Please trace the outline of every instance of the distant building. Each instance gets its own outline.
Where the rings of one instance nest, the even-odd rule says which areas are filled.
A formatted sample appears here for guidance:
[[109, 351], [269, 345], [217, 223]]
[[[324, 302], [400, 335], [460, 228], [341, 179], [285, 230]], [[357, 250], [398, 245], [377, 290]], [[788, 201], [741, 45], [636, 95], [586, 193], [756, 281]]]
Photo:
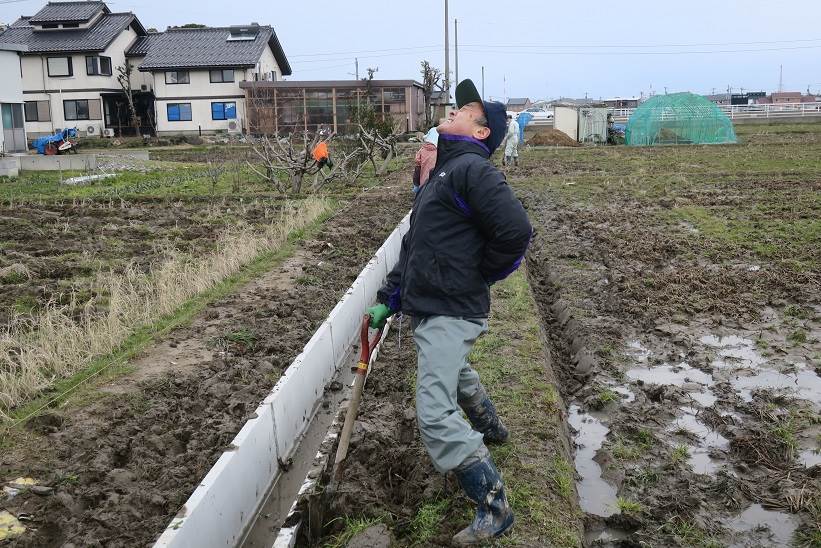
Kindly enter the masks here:
[[354, 114], [358, 106], [371, 105], [380, 117], [391, 116], [402, 131], [420, 131], [424, 122], [424, 93], [422, 84], [413, 80], [340, 80], [336, 81], [249, 81], [240, 83], [240, 87], [244, 89], [249, 131], [253, 134], [283, 134], [304, 130], [315, 131], [322, 127], [327, 127], [338, 133], [346, 133], [355, 130]]
[[703, 96], [708, 100], [718, 105], [732, 105], [732, 94], [728, 93], [720, 93], [718, 94], [710, 94]]
[[608, 108], [621, 109], [633, 108], [637, 108], [641, 100], [641, 97], [629, 97], [625, 98], [615, 97], [617, 98], [604, 99], [603, 102]]
[[510, 98], [507, 103], [506, 110], [513, 112], [521, 112], [531, 107], [532, 103], [529, 98]]
[[786, 105], [808, 103], [815, 103], [819, 99], [814, 95], [804, 95], [800, 92], [775, 92], [767, 96], [761, 97], [756, 100], [756, 104]]

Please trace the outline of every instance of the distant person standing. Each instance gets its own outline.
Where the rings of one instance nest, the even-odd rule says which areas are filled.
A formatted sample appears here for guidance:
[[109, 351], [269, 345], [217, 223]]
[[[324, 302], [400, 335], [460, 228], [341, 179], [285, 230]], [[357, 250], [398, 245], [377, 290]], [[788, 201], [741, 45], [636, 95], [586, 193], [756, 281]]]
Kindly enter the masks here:
[[433, 126], [425, 136], [423, 146], [420, 148], [415, 157], [415, 167], [413, 177], [413, 192], [416, 193], [428, 180], [431, 172], [436, 163], [437, 157], [437, 150], [439, 135], [437, 129]]
[[508, 125], [505, 140], [505, 148], [504, 152], [503, 165], [510, 165], [511, 161], [518, 167], [518, 149], [520, 129], [516, 120], [509, 114], [507, 115]]

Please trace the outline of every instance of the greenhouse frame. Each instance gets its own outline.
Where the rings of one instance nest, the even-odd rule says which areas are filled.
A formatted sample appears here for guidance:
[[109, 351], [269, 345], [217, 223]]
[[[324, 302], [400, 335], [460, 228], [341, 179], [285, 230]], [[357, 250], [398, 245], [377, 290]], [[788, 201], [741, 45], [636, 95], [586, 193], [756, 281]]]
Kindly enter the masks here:
[[737, 139], [731, 120], [721, 111], [717, 105], [700, 95], [685, 92], [681, 93], [658, 95], [652, 97], [640, 105], [629, 119], [625, 133], [625, 144], [632, 146], [648, 146], [670, 144], [719, 144], [736, 143]]

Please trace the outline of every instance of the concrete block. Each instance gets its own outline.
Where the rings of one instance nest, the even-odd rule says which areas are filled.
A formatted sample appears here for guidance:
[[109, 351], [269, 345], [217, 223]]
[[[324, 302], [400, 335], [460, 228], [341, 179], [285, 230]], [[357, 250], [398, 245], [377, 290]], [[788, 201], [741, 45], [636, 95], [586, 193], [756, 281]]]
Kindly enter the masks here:
[[20, 167], [20, 162], [19, 157], [13, 156], [7, 157], [0, 157], [0, 177], [16, 177], [19, 175]]
[[56, 156], [34, 155], [17, 156], [20, 160], [20, 167], [21, 171], [89, 171], [97, 169], [97, 156], [93, 154], [65, 154]]

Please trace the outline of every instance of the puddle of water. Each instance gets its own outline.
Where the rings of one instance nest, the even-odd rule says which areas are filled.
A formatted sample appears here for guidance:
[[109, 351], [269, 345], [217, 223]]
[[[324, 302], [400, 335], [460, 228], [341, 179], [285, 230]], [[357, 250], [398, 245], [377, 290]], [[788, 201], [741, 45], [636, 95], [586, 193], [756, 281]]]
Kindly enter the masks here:
[[727, 450], [729, 446], [729, 440], [702, 422], [697, 417], [697, 409], [690, 407], [682, 407], [683, 415], [675, 419], [668, 431], [675, 432], [683, 429], [693, 434], [698, 440], [698, 445], [688, 445], [689, 454], [688, 463], [695, 473], [713, 475], [721, 468], [722, 462], [711, 457], [710, 452], [714, 449]]
[[646, 383], [651, 384], [682, 386], [686, 383], [695, 383], [707, 386], [711, 386], [714, 382], [712, 376], [699, 370], [695, 369], [690, 366], [685, 361], [677, 365], [661, 365], [656, 367], [640, 368], [636, 368], [632, 369], [627, 372], [627, 377], [633, 380], [640, 380]]
[[607, 517], [618, 513], [616, 501], [617, 497], [616, 489], [602, 478], [602, 470], [598, 463], [594, 461], [595, 454], [601, 447], [609, 430], [601, 421], [586, 413], [582, 413], [578, 405], [570, 405], [568, 421], [577, 432], [574, 438], [577, 449], [574, 462], [577, 471], [581, 478], [577, 485], [582, 511], [603, 517]]
[[704, 407], [710, 407], [717, 401], [717, 397], [713, 393], [711, 390], [707, 389], [702, 392], [693, 392], [689, 394], [694, 400]]
[[628, 345], [628, 353], [633, 357], [640, 363], [646, 363], [648, 360], [651, 353], [648, 349], [643, 346], [639, 340], [633, 340]]
[[606, 529], [585, 529], [585, 545], [602, 546], [609, 546], [616, 542], [627, 539], [629, 534], [618, 529], [608, 528]]
[[[703, 343], [708, 346], [719, 349], [717, 353], [719, 357], [712, 364], [717, 367], [728, 367], [732, 366], [757, 368], [766, 363], [767, 359], [757, 352], [755, 342], [750, 339], [745, 338], [735, 335], [720, 337], [713, 335], [706, 335], [699, 340]], [[726, 358], [732, 359], [728, 362]]]
[[[748, 546], [789, 546], [792, 537], [798, 526], [798, 522], [795, 517], [784, 513], [765, 510], [760, 504], [754, 504], [738, 516], [731, 519], [727, 524], [729, 528], [744, 535], [744, 540], [740, 539], [730, 545], [730, 548], [744, 548]], [[750, 544], [752, 540], [756, 544]]]
[[753, 340], [735, 335], [720, 337], [708, 334], [700, 339], [703, 344], [718, 349], [718, 358], [711, 364], [720, 369], [732, 369], [736, 374], [730, 381], [736, 391], [745, 402], [752, 402], [752, 393], [757, 389], [765, 388], [789, 391], [802, 398], [821, 406], [821, 378], [803, 362], [795, 364], [796, 372], [783, 373], [765, 365], [769, 362], [757, 350]]
[[752, 401], [753, 390], [766, 388], [778, 390], [786, 390], [794, 393], [801, 398], [821, 406], [821, 378], [803, 364], [797, 364], [798, 371], [790, 373], [783, 373], [770, 369], [762, 369], [754, 375], [748, 376], [739, 375], [731, 379], [731, 383], [743, 400], [748, 402]]
[[806, 468], [810, 468], [817, 465], [821, 465], [821, 451], [815, 450], [807, 450], [799, 452], [798, 459]]
[[621, 386], [613, 386], [612, 388], [615, 392], [624, 396], [623, 401], [625, 403], [629, 403], [635, 401], [635, 393], [629, 389], [625, 387]]

